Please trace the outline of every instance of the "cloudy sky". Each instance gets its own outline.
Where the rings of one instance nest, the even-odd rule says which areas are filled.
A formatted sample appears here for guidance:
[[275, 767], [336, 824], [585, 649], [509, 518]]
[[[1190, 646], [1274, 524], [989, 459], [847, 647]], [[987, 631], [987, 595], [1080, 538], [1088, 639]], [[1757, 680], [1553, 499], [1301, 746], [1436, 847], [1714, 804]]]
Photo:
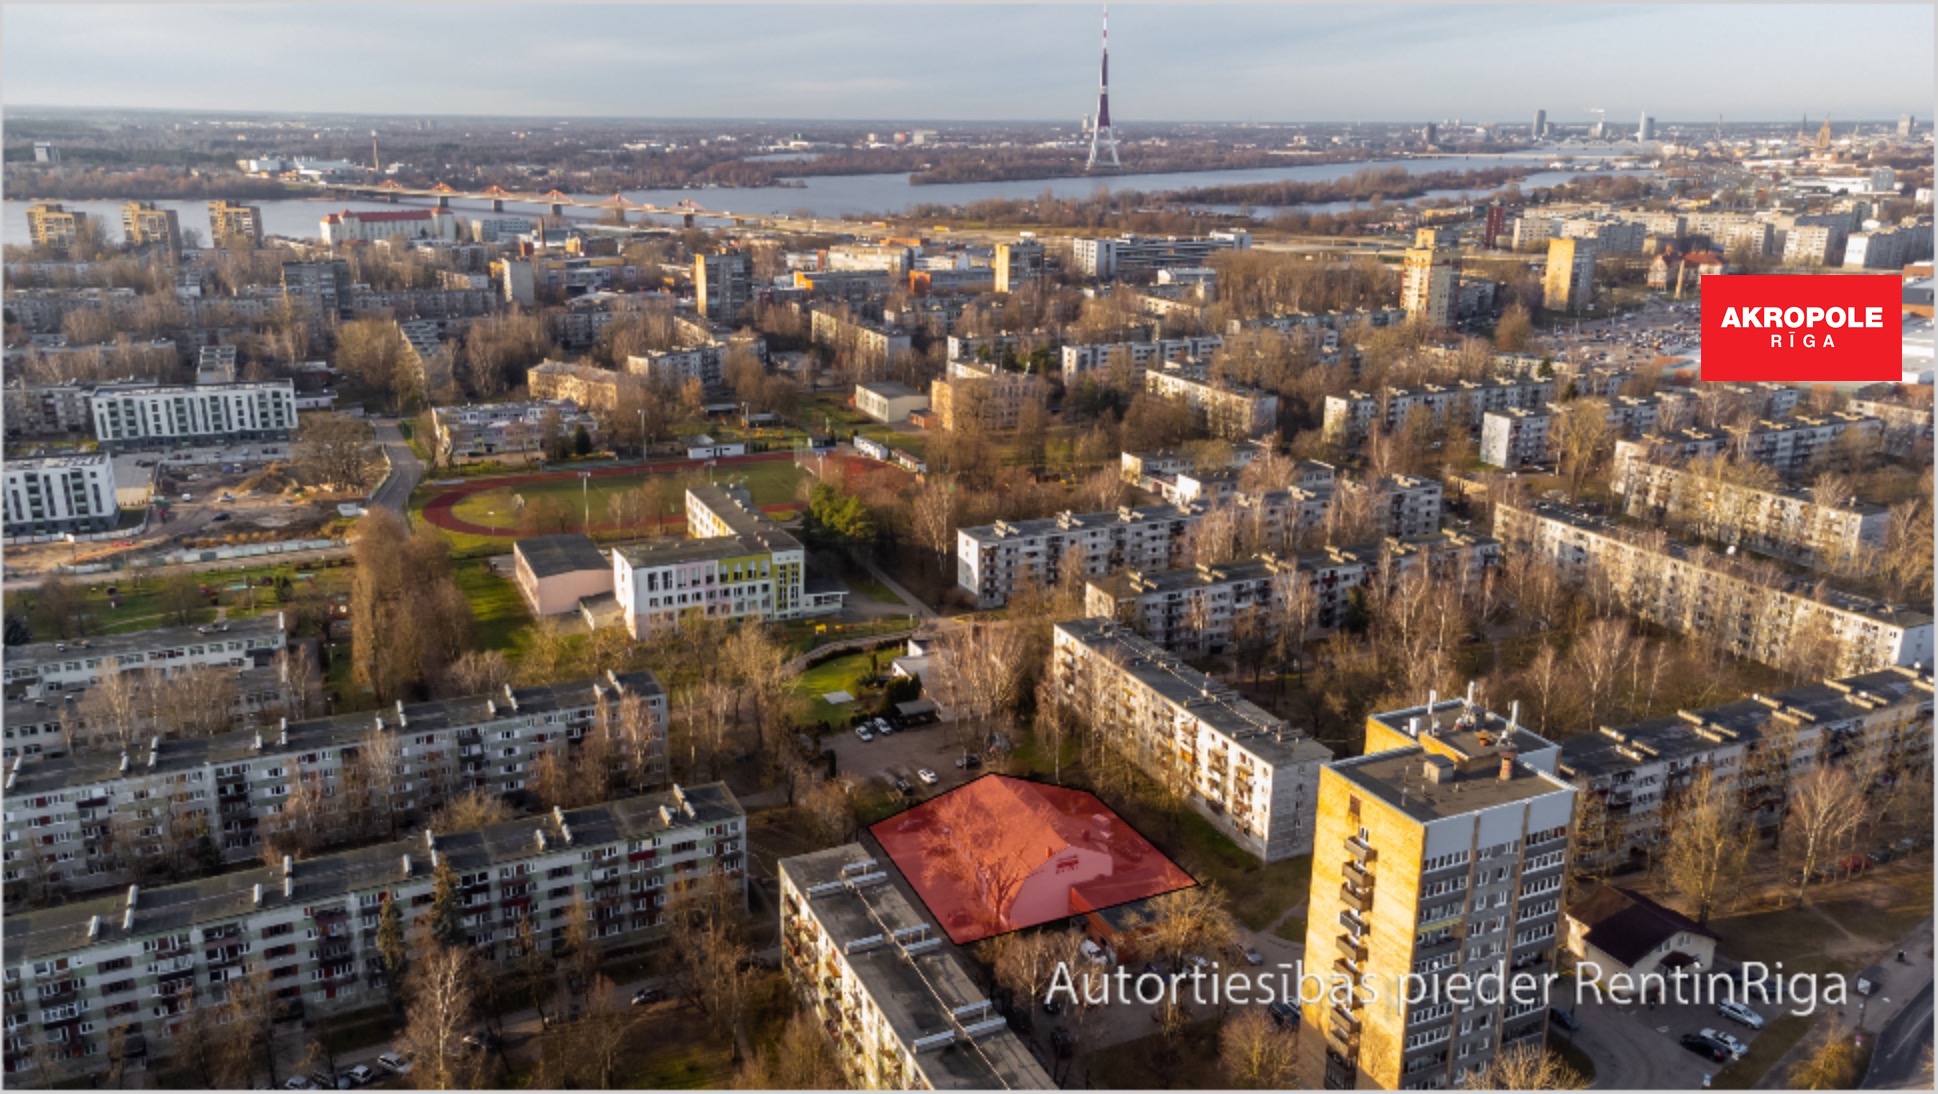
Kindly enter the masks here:
[[[0, 92], [7, 104], [377, 113], [943, 120], [1075, 120], [1094, 107], [1098, 4], [829, 5], [471, 4], [5, 4]], [[1112, 12], [1113, 120], [1300, 121], [1524, 120], [1539, 106], [1558, 122], [1592, 121], [1594, 107], [1628, 127], [1645, 110], [1664, 120], [1890, 119], [1907, 110], [1928, 118], [1934, 98], [1932, 5], [1743, 5], [1679, 6], [1119, 3]]]

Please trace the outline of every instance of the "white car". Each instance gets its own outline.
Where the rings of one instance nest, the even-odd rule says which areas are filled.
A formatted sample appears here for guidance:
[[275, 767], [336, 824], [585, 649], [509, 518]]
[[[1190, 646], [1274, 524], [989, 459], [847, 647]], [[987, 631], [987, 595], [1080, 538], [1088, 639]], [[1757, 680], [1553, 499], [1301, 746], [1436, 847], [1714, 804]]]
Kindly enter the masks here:
[[402, 1075], [408, 1074], [412, 1068], [410, 1062], [399, 1054], [393, 1053], [389, 1053], [378, 1056], [376, 1063], [393, 1074]]
[[306, 1091], [315, 1089], [315, 1084], [306, 1076], [298, 1074], [292, 1076], [282, 1083], [283, 1089], [289, 1090]]
[[874, 739], [874, 735], [867, 726], [857, 726], [855, 731], [858, 738], [864, 742], [870, 742]]
[[367, 1065], [359, 1064], [347, 1069], [344, 1074], [359, 1086], [366, 1085], [374, 1081], [378, 1077], [376, 1071]]
[[1765, 1023], [1763, 1017], [1749, 1007], [1733, 1000], [1725, 1000], [1717, 1005], [1717, 1012], [1723, 1016], [1753, 1029], [1761, 1029]]
[[871, 723], [875, 733], [879, 736], [886, 736], [893, 734], [893, 728], [887, 720], [882, 718], [877, 718]]
[[1725, 1047], [1729, 1052], [1732, 1058], [1740, 1060], [1748, 1051], [1747, 1045], [1730, 1034], [1710, 1028], [1705, 1028], [1699, 1031], [1699, 1035], [1707, 1038]]
[[920, 768], [917, 772], [918, 779], [926, 785], [933, 786], [939, 782], [939, 777], [934, 771], [926, 768]]

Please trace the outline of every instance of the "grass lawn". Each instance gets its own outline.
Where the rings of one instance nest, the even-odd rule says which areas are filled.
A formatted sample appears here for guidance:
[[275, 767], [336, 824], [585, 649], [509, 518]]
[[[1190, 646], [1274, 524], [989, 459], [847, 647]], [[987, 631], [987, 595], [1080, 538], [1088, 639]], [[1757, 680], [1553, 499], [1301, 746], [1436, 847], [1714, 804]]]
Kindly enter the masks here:
[[1560, 1035], [1551, 1027], [1546, 1042], [1548, 1049], [1557, 1055], [1583, 1078], [1585, 1085], [1592, 1085], [1595, 1075], [1595, 1069], [1591, 1058], [1564, 1036]]
[[[1742, 1059], [1720, 1069], [1712, 1080], [1712, 1086], [1729, 1089], [1749, 1089], [1755, 1087], [1776, 1063], [1807, 1034], [1816, 1018], [1797, 1016], [1786, 1011], [1772, 1019], [1750, 1044], [1748, 1051]], [[1793, 971], [1789, 962], [1785, 961], [1785, 974]]]
[[[871, 673], [870, 652], [862, 651], [836, 657], [803, 670], [797, 685], [798, 690], [809, 698], [812, 718], [831, 728], [844, 728], [850, 716], [872, 707], [872, 700], [879, 695], [879, 689], [865, 694], [860, 681]], [[827, 703], [820, 696], [833, 691], [846, 691], [855, 696], [858, 701], [837, 706]]]
[[532, 622], [532, 618], [514, 583], [497, 575], [486, 560], [473, 560], [454, 563], [454, 578], [471, 606], [476, 626], [476, 641], [479, 648], [510, 651], [516, 644], [514, 635]]
[[1304, 945], [1308, 920], [1306, 915], [1301, 914], [1287, 916], [1274, 930], [1274, 935], [1296, 944]]
[[1104, 1089], [1209, 1088], [1223, 1085], [1216, 1077], [1222, 1074], [1218, 1063], [1220, 1022], [1214, 1018], [1191, 1022], [1171, 1041], [1156, 1032], [1088, 1055], [1082, 1066], [1088, 1069], [1088, 1086]]

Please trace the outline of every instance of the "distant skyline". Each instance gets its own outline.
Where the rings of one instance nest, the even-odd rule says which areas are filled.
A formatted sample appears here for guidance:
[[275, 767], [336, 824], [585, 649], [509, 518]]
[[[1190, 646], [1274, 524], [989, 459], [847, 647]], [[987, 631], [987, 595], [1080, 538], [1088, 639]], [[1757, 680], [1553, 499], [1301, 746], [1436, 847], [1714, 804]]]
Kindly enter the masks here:
[[[91, 4], [6, 5], [0, 93], [7, 105], [371, 114], [856, 120], [1075, 122], [1094, 107], [1100, 4], [989, 5]], [[1908, 111], [1928, 120], [1935, 96], [1931, 5], [1222, 5], [1118, 3], [1112, 11], [1112, 114], [1121, 136], [1135, 140], [1140, 122], [1412, 122], [1449, 119], [1525, 125], [1536, 108], [1560, 125], [1591, 123], [1599, 106], [1615, 130], [1632, 130], [1643, 111], [1667, 122], [1891, 119]]]

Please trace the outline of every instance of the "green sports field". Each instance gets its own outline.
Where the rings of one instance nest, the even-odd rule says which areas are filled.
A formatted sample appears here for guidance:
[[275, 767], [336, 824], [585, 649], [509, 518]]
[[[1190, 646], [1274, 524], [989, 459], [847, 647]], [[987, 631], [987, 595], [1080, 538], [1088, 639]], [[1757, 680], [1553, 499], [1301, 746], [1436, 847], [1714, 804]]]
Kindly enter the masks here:
[[[453, 516], [475, 525], [501, 530], [508, 536], [517, 534], [522, 508], [550, 499], [564, 504], [577, 524], [588, 507], [593, 528], [618, 523], [620, 509], [613, 502], [624, 494], [648, 489], [649, 501], [636, 512], [678, 514], [685, 484], [708, 482], [705, 471], [684, 470], [597, 475], [583, 481], [575, 477], [488, 488], [465, 496], [450, 508]], [[792, 503], [796, 498], [796, 486], [803, 474], [789, 459], [715, 469], [713, 482], [740, 482], [748, 488], [756, 504], [764, 506]], [[658, 509], [649, 494], [664, 483], [672, 483], [665, 510]], [[426, 487], [419, 501], [441, 494], [439, 487]]]

